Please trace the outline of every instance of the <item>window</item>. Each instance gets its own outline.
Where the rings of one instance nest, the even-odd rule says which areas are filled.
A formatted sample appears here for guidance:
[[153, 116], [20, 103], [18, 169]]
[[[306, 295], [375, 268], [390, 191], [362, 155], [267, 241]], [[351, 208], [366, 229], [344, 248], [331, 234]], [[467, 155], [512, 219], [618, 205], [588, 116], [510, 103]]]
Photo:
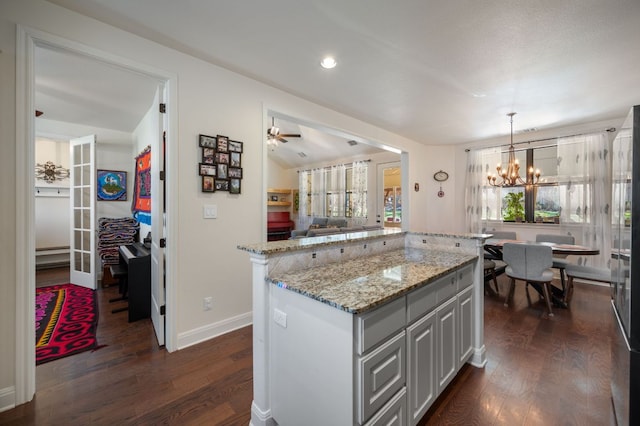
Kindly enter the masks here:
[[[584, 223], [588, 220], [586, 200], [590, 199], [590, 188], [584, 167], [578, 159], [582, 154], [582, 144], [568, 144], [564, 146], [557, 145], [524, 149], [516, 152], [516, 157], [525, 167], [521, 167], [520, 174], [524, 180], [526, 170], [533, 167], [541, 170], [541, 178], [536, 186], [492, 187], [485, 181], [483, 189], [483, 220], [521, 221], [544, 223]], [[507, 163], [507, 153], [499, 153], [488, 151], [483, 157], [484, 169], [491, 170], [500, 161]]]
[[300, 172], [300, 194], [306, 194], [306, 203], [302, 203], [300, 209], [301, 215], [310, 216], [344, 217], [367, 218], [367, 178], [368, 168], [366, 162], [355, 162], [350, 168], [340, 165]]

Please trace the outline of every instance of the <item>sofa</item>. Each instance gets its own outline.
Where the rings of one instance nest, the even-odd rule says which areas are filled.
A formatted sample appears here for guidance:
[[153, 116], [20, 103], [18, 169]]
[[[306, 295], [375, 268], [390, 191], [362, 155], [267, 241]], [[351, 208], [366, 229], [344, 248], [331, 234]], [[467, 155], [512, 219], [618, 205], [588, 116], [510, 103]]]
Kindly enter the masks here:
[[287, 240], [291, 231], [295, 227], [295, 223], [290, 218], [290, 213], [285, 211], [283, 212], [267, 212], [267, 241]]
[[307, 230], [293, 230], [291, 233], [291, 239], [305, 238], [312, 237], [331, 235], [354, 232], [358, 232], [383, 229], [381, 225], [362, 225], [348, 226], [348, 223], [346, 219], [331, 218], [325, 218], [315, 217]]

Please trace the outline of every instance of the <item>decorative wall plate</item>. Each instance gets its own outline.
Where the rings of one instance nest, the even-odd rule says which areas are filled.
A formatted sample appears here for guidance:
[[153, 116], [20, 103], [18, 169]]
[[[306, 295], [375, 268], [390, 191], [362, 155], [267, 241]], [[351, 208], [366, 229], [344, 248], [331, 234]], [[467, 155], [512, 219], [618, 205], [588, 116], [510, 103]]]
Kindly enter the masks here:
[[444, 171], [440, 170], [433, 175], [434, 180], [439, 181], [437, 182], [442, 182], [446, 181], [449, 177], [448, 173]]

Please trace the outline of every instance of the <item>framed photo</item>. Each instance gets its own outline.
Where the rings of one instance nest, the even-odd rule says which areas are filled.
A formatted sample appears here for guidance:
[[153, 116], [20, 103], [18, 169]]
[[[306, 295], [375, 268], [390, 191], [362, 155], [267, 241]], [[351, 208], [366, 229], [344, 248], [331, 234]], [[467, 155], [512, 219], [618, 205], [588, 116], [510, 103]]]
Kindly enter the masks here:
[[217, 139], [216, 137], [199, 134], [199, 146], [203, 148], [211, 148], [215, 149], [217, 145], [216, 143]]
[[233, 178], [242, 179], [242, 168], [236, 167], [229, 167], [228, 170], [228, 174], [229, 178]]
[[215, 179], [215, 190], [218, 191], [229, 191], [229, 180], [227, 179]]
[[220, 152], [228, 152], [228, 146], [229, 140], [227, 136], [217, 135], [217, 150]]
[[228, 177], [228, 165], [226, 164], [217, 164], [217, 174], [216, 176], [220, 179], [227, 179]]
[[97, 170], [97, 185], [96, 192], [98, 201], [127, 201], [127, 171]]
[[217, 168], [214, 164], [210, 164], [200, 163], [199, 166], [199, 175], [204, 176], [216, 176], [217, 174]]
[[233, 152], [242, 153], [243, 151], [243, 142], [231, 140], [229, 140], [228, 145], [228, 150], [229, 152]]
[[235, 167], [241, 167], [241, 154], [238, 152], [230, 152], [230, 163], [229, 161], [230, 166]]
[[202, 192], [215, 192], [214, 177], [212, 176], [202, 176]]
[[229, 153], [218, 152], [215, 156], [216, 160], [216, 163], [221, 164], [229, 164], [229, 157], [230, 159]]
[[214, 164], [215, 162], [215, 150], [212, 148], [203, 148], [203, 150], [202, 163], [207, 164]]
[[237, 179], [233, 178], [229, 180], [229, 193], [234, 194], [240, 194], [241, 192], [241, 179]]

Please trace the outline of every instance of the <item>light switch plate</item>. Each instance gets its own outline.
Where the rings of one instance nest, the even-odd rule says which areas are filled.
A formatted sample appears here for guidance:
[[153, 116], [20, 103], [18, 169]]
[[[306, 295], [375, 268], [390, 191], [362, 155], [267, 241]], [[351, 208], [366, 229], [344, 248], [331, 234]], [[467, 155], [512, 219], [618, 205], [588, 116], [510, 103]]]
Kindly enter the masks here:
[[203, 208], [203, 218], [208, 219], [216, 219], [217, 217], [217, 205], [204, 205]]

